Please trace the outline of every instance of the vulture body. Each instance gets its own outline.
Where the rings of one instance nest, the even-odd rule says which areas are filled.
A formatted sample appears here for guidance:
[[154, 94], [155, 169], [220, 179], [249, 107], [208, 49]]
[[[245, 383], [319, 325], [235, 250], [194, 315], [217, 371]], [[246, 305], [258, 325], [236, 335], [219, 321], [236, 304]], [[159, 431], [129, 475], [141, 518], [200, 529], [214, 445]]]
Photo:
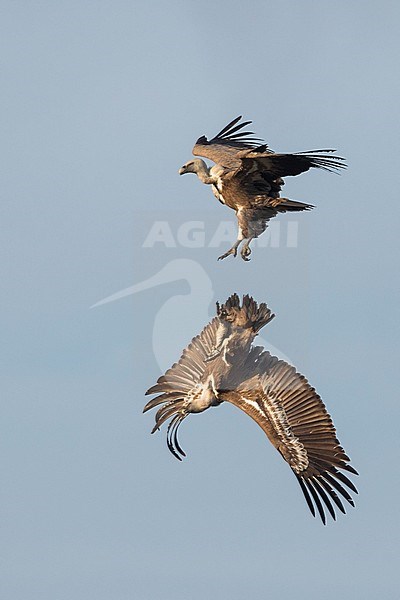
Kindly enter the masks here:
[[274, 317], [265, 303], [258, 304], [250, 297], [245, 295], [241, 304], [238, 295], [234, 294], [222, 305], [217, 304], [217, 314], [198, 336], [193, 339], [180, 358], [145, 394], [158, 394], [144, 406], [144, 412], [159, 406], [152, 434], [170, 419], [167, 431], [167, 445], [172, 454], [181, 461], [185, 455], [177, 436], [179, 426], [188, 415], [228, 402], [243, 410], [259, 425], [293, 471], [300, 485], [310, 510], [315, 517], [316, 509], [325, 525], [325, 509], [335, 519], [335, 509], [345, 513], [343, 500], [354, 506], [349, 490], [357, 493], [355, 486], [343, 471], [358, 474], [349, 464], [350, 460], [339, 443], [333, 423], [321, 399], [305, 378], [287, 363], [273, 356], [262, 348], [252, 346], [253, 341], [260, 329]]
[[234, 246], [218, 259], [223, 259], [230, 255], [236, 256], [238, 248], [242, 242], [241, 257], [248, 262], [251, 251], [250, 242], [264, 232], [270, 219], [280, 213], [291, 211], [302, 211], [312, 209], [312, 205], [287, 199], [280, 196], [281, 189], [284, 184], [283, 177], [294, 176], [313, 168], [318, 168], [333, 172], [345, 168], [344, 159], [330, 154], [336, 151], [331, 149], [309, 151], [290, 154], [280, 154], [273, 151], [250, 131], [239, 131], [252, 122], [250, 121], [239, 123], [242, 117], [238, 116], [209, 141], [204, 135], [198, 139], [193, 149], [193, 155], [210, 159], [216, 164], [210, 169], [202, 159], [196, 159], [189, 161], [179, 170], [179, 174], [195, 173], [203, 183], [211, 185], [215, 197], [222, 203], [235, 210], [238, 221], [238, 236]]

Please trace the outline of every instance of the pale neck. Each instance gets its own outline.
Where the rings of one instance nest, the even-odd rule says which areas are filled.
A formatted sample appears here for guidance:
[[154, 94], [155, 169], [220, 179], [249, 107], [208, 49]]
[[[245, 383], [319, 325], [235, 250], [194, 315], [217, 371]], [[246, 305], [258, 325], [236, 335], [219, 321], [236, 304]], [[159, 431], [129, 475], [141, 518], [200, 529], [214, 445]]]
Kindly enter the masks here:
[[214, 178], [210, 176], [210, 170], [204, 162], [203, 160], [202, 162], [198, 167], [196, 171], [196, 173], [198, 177], [203, 183], [207, 184], [211, 184], [215, 182]]

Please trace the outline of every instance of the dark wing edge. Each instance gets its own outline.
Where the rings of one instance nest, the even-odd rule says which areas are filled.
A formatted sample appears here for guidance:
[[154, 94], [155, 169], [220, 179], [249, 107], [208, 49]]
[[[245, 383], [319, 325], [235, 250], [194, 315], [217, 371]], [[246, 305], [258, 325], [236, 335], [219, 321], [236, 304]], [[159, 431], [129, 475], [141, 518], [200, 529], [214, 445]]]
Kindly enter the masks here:
[[212, 144], [223, 144], [232, 145], [238, 148], [255, 148], [261, 145], [258, 143], [264, 141], [260, 138], [256, 138], [254, 133], [250, 131], [239, 131], [253, 122], [251, 121], [246, 121], [239, 123], [242, 118], [241, 114], [227, 125], [207, 143]]
[[291, 468], [299, 483], [312, 515], [316, 515], [315, 507], [324, 525], [326, 524], [325, 508], [336, 521], [335, 508], [345, 514], [342, 498], [354, 507], [354, 502], [347, 488], [356, 494], [357, 490], [353, 483], [342, 471], [358, 475], [357, 471], [349, 464], [350, 460], [341, 446], [336, 436], [336, 430], [321, 398], [309, 384], [307, 379], [287, 363], [273, 356], [268, 352], [263, 352], [257, 367], [258, 383], [254, 384], [254, 376], [241, 384], [235, 392], [227, 392], [224, 399], [239, 407], [257, 422]]
[[337, 155], [326, 154], [336, 152], [336, 149], [322, 149], [320, 150], [313, 150], [294, 153], [294, 156], [306, 159], [310, 163], [310, 167], [318, 168], [335, 173], [339, 173], [341, 169], [346, 169], [348, 164], [344, 163], [346, 159]]
[[237, 158], [242, 161], [243, 166], [249, 171], [251, 163], [257, 163], [259, 170], [265, 173], [269, 173], [272, 179], [280, 177], [295, 176], [307, 171], [311, 168], [316, 168], [337, 174], [342, 170], [348, 168], [343, 157], [332, 155], [337, 150], [331, 149], [315, 150], [293, 153], [273, 153], [266, 151], [261, 147], [246, 151], [244, 150], [238, 153]]

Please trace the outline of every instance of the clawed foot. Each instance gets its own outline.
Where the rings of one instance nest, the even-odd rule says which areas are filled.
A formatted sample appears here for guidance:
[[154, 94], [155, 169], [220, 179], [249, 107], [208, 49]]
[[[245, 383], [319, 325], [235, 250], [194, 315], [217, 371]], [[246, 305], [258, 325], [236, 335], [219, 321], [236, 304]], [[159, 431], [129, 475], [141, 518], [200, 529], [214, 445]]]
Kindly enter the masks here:
[[244, 245], [241, 251], [241, 256], [244, 261], [250, 261], [250, 258], [248, 258], [251, 253], [251, 250], [249, 246], [248, 245]]
[[220, 256], [219, 256], [217, 260], [222, 260], [229, 256], [229, 255], [233, 255], [235, 258], [237, 255], [237, 249], [236, 247], [232, 247], [231, 249], [224, 254]]

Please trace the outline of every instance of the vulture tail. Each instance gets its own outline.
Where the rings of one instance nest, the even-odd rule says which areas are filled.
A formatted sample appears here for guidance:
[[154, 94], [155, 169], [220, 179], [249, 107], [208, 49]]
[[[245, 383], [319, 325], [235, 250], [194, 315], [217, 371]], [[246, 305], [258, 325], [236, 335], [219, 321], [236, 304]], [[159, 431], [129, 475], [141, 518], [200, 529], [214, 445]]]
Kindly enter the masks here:
[[279, 212], [295, 211], [299, 211], [310, 210], [314, 208], [314, 206], [310, 204], [306, 204], [298, 201], [290, 200], [285, 198], [281, 203], [277, 204], [276, 209]]
[[246, 328], [251, 327], [256, 334], [265, 324], [273, 319], [275, 315], [270, 310], [265, 303], [257, 304], [251, 296], [247, 295], [243, 296], [242, 305], [240, 302], [239, 296], [235, 293], [229, 297], [227, 301], [221, 305], [217, 304], [217, 314], [220, 319], [227, 321], [235, 325]]

